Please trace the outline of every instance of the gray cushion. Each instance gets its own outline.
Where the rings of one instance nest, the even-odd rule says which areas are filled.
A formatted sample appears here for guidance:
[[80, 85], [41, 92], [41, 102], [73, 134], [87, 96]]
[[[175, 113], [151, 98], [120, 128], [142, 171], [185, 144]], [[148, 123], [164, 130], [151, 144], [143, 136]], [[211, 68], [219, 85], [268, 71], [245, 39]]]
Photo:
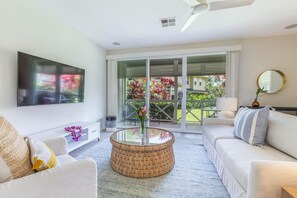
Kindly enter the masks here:
[[267, 131], [268, 120], [269, 114], [269, 108], [268, 106], [260, 109], [252, 109], [246, 108], [240, 109], [240, 110], [236, 116], [235, 121], [234, 131], [234, 135], [239, 138], [250, 144], [255, 145], [259, 145], [264, 144]]

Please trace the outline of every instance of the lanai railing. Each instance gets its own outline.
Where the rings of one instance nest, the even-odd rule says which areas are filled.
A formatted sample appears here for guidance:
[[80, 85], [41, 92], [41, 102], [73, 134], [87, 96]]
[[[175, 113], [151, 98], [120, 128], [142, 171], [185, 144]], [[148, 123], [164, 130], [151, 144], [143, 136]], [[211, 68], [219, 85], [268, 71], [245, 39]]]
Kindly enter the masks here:
[[[178, 123], [181, 119], [181, 100], [150, 100], [150, 120], [152, 121]], [[186, 107], [186, 118], [187, 122], [196, 122], [201, 123], [201, 109], [208, 107], [215, 107], [215, 100], [187, 100]], [[122, 107], [122, 111], [124, 111], [123, 115], [125, 118], [123, 119], [133, 119], [135, 115], [135, 110], [144, 105], [145, 100], [141, 99], [127, 99]]]

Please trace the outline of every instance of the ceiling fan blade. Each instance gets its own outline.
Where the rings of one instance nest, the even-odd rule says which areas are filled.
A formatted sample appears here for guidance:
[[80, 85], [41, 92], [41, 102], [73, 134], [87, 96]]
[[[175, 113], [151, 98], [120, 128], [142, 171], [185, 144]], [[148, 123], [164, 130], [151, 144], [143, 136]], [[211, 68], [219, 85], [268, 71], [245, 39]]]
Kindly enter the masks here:
[[181, 32], [184, 32], [195, 20], [198, 16], [198, 14], [191, 14], [191, 16], [190, 16], [181, 30]]
[[193, 7], [199, 4], [200, 2], [199, 1], [201, 0], [183, 0], [185, 3], [192, 7]]
[[252, 4], [255, 0], [228, 0], [226, 1], [222, 1], [212, 2], [208, 4], [209, 6], [209, 11], [213, 11], [218, 10], [231, 8], [238, 7], [247, 6]]

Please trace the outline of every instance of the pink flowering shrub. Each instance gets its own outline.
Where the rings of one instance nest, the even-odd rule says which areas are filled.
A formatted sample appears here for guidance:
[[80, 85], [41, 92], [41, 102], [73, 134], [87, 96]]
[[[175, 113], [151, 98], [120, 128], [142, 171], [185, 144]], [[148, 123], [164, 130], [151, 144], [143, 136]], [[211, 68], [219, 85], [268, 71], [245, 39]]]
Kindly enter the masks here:
[[[170, 100], [170, 92], [167, 90], [170, 89], [173, 85], [174, 87], [174, 82], [171, 78], [167, 77], [161, 77], [160, 79], [152, 78], [150, 78], [150, 89], [149, 87], [150, 93], [150, 99], [153, 100]], [[145, 97], [146, 83], [146, 79], [145, 77], [143, 78], [133, 78], [130, 82], [128, 86], [128, 99], [144, 99]]]

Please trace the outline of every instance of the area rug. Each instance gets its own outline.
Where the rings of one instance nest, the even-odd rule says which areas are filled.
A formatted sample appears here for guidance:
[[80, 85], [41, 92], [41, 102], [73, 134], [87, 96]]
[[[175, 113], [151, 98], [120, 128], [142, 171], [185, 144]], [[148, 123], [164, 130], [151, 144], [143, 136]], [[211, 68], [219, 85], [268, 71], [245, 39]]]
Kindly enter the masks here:
[[114, 172], [109, 163], [111, 151], [111, 145], [108, 138], [76, 157], [78, 159], [89, 157], [93, 159], [97, 162], [98, 176], [98, 197], [111, 198], [195, 198], [224, 198], [229, 196], [216, 171], [215, 168], [209, 159], [200, 139], [194, 139], [183, 137], [177, 137], [174, 145], [175, 161], [176, 159], [175, 165], [172, 171], [162, 176], [146, 179], [138, 179], [126, 177]]

